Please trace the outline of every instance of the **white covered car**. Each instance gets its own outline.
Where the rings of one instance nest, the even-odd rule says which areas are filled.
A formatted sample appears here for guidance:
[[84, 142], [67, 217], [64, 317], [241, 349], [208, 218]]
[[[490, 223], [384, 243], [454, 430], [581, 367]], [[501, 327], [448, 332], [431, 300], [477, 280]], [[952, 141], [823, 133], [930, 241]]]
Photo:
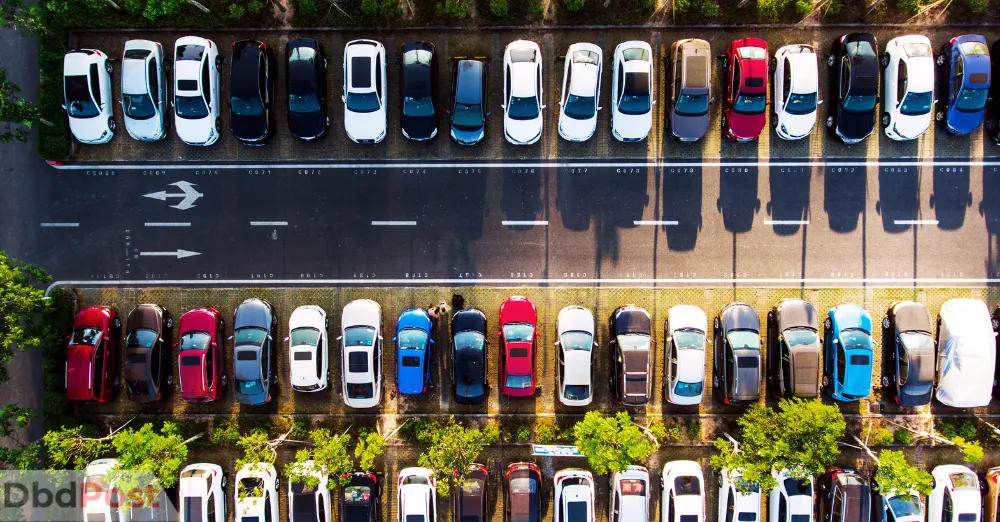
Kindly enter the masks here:
[[742, 481], [742, 474], [740, 470], [733, 470], [725, 468], [719, 472], [720, 478], [718, 501], [718, 522], [760, 522], [760, 496], [759, 485], [755, 483], [747, 484], [748, 492], [739, 491]]
[[612, 133], [616, 140], [626, 142], [635, 142], [643, 140], [647, 137], [652, 127], [653, 84], [652, 51], [650, 45], [643, 41], [628, 41], [618, 45], [615, 50], [612, 83], [612, 108], [611, 121]]
[[807, 479], [792, 478], [786, 468], [779, 472], [772, 470], [772, 474], [778, 484], [769, 492], [768, 510], [769, 522], [814, 522], [814, 511], [813, 490], [814, 482], [811, 476]]
[[811, 45], [801, 44], [794, 44], [779, 48], [775, 54], [774, 81], [774, 115], [777, 135], [782, 139], [795, 140], [808, 136], [812, 131], [817, 120], [818, 92], [818, 64], [816, 51]]
[[113, 114], [111, 79], [113, 67], [107, 56], [102, 51], [91, 49], [78, 49], [65, 54], [63, 63], [64, 97], [63, 107], [67, 112], [70, 130], [74, 138], [85, 144], [103, 144], [111, 140], [114, 135], [116, 126]]
[[928, 38], [921, 35], [909, 35], [895, 38], [887, 43], [881, 61], [884, 74], [884, 85], [885, 97], [882, 103], [885, 112], [882, 117], [882, 124], [886, 135], [893, 140], [909, 140], [917, 138], [930, 127], [934, 102], [934, 80], [935, 68], [932, 48]]
[[666, 398], [669, 403], [680, 405], [699, 405], [703, 396], [706, 360], [706, 344], [707, 318], [703, 310], [695, 306], [687, 305], [676, 305], [669, 310], [665, 326], [667, 349], [667, 356], [665, 376]]
[[554, 477], [554, 491], [555, 499], [553, 517], [553, 522], [595, 522], [595, 486], [593, 476], [589, 471], [573, 468], [568, 468], [557, 471]]
[[503, 100], [505, 137], [511, 143], [517, 145], [529, 145], [539, 141], [543, 127], [542, 111], [545, 107], [542, 103], [543, 88], [542, 79], [541, 52], [537, 43], [525, 40], [518, 40], [507, 44], [504, 55], [504, 85]]
[[630, 465], [624, 471], [613, 473], [610, 482], [611, 490], [609, 506], [609, 522], [648, 522], [650, 514], [650, 486], [648, 470], [642, 466]]
[[927, 515], [927, 522], [979, 522], [981, 511], [981, 496], [979, 480], [975, 472], [962, 465], [941, 465], [934, 468], [931, 473], [934, 486], [928, 498]]
[[345, 305], [341, 319], [341, 337], [342, 359], [341, 363], [344, 401], [347, 406], [354, 408], [369, 408], [377, 406], [381, 401], [383, 379], [381, 370], [382, 352], [382, 325], [381, 308], [377, 302], [366, 299], [359, 299]]
[[219, 99], [219, 67], [221, 63], [217, 46], [210, 40], [192, 35], [176, 39], [174, 51], [174, 92], [173, 105], [175, 117], [174, 124], [178, 137], [188, 145], [207, 146], [215, 143], [220, 136], [221, 130]]
[[989, 312], [984, 302], [976, 299], [959, 298], [946, 301], [939, 311], [939, 326], [937, 334], [937, 370], [938, 380], [935, 395], [938, 401], [947, 406], [965, 408], [985, 406], [990, 403], [992, 393], [996, 355], [995, 337]]
[[[118, 461], [112, 458], [94, 460], [86, 467], [83, 488], [88, 494], [82, 496], [83, 515], [81, 519], [87, 522], [111, 522], [112, 518], [110, 497], [111, 484], [108, 476], [109, 470], [120, 467]], [[115, 513], [115, 520], [117, 520], [117, 513]]]
[[431, 469], [416, 467], [402, 469], [398, 474], [397, 489], [398, 506], [397, 513], [399, 522], [433, 522], [437, 521], [436, 506], [436, 499], [437, 495], [435, 480]]
[[557, 324], [559, 373], [558, 378], [560, 403], [569, 406], [585, 406], [591, 403], [593, 399], [592, 373], [593, 369], [593, 350], [596, 346], [594, 339], [594, 317], [590, 310], [579, 306], [569, 306], [562, 309], [558, 315]]
[[705, 500], [704, 479], [702, 470], [697, 462], [688, 460], [679, 460], [666, 463], [663, 468], [661, 477], [662, 501], [662, 522], [704, 522], [705, 516]]
[[386, 91], [387, 87], [385, 50], [382, 44], [373, 40], [360, 39], [351, 41], [344, 48], [344, 83], [342, 100], [345, 106], [344, 123], [347, 136], [356, 143], [377, 143], [382, 141], [386, 135], [387, 125]]
[[179, 522], [224, 522], [226, 518], [226, 502], [224, 490], [228, 479], [219, 465], [210, 463], [197, 463], [186, 466], [181, 472], [178, 489], [179, 509]]
[[122, 91], [121, 102], [123, 108], [125, 127], [131, 137], [139, 141], [150, 142], [160, 140], [166, 136], [167, 77], [164, 73], [164, 57], [161, 43], [147, 40], [130, 40], [125, 43], [122, 62], [121, 87]]
[[237, 472], [235, 480], [234, 502], [235, 508], [234, 517], [237, 522], [259, 522], [268, 520], [279, 521], [279, 506], [278, 489], [280, 485], [276, 470], [272, 465], [259, 462], [246, 464]]
[[558, 126], [559, 135], [566, 140], [576, 142], [586, 141], [595, 133], [597, 124], [597, 114], [600, 109], [600, 86], [603, 64], [603, 55], [600, 47], [589, 43], [575, 43], [570, 46], [566, 54], [560, 104], [560, 110]]
[[306, 305], [295, 308], [289, 319], [289, 337], [285, 340], [289, 342], [290, 382], [293, 390], [303, 392], [315, 392], [328, 388], [329, 379], [327, 335], [327, 314], [321, 307], [314, 305]]
[[289, 480], [288, 489], [288, 502], [289, 522], [301, 522], [332, 521], [332, 512], [331, 493], [328, 484], [328, 475], [323, 468], [311, 460], [296, 462], [290, 465], [293, 471], [301, 471], [302, 475], [314, 477], [318, 483], [313, 486], [301, 481], [295, 481]]

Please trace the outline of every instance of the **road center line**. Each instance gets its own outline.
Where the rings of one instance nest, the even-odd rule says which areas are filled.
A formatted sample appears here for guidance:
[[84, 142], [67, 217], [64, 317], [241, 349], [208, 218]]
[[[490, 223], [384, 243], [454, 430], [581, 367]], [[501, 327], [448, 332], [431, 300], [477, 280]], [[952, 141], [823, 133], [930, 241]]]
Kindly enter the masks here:
[[43, 222], [39, 225], [44, 228], [64, 228], [79, 227], [79, 222]]
[[192, 223], [188, 222], [145, 222], [143, 226], [150, 227], [190, 227]]
[[633, 223], [636, 226], [675, 226], [679, 224], [679, 222], [675, 220], [634, 220]]
[[370, 222], [372, 226], [416, 226], [418, 221], [394, 220], [389, 220], [381, 221], [378, 220]]
[[929, 220], [894, 220], [894, 225], [938, 225], [940, 221], [936, 220]]
[[287, 221], [251, 221], [250, 224], [252, 226], [285, 226], [289, 225]]
[[764, 220], [764, 225], [779, 225], [777, 226], [786, 225], [808, 225], [810, 220]]
[[503, 226], [548, 226], [549, 222], [546, 220], [505, 220], [501, 222]]

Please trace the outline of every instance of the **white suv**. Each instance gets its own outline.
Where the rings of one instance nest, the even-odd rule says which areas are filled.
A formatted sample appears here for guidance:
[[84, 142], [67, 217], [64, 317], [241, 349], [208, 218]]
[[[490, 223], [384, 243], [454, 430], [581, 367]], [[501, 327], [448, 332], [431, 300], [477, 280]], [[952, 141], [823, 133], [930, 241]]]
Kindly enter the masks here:
[[436, 506], [436, 488], [435, 479], [431, 470], [426, 468], [413, 467], [404, 469], [399, 472], [397, 486], [398, 507], [397, 512], [399, 522], [433, 522], [437, 521]]
[[[102, 493], [84, 495], [81, 500], [83, 509], [82, 520], [89, 522], [110, 522], [112, 518], [110, 492], [112, 488], [108, 475], [111, 470], [120, 467], [117, 459], [107, 458], [96, 460], [88, 464], [85, 470], [84, 491]], [[119, 502], [123, 499], [117, 498], [115, 502]]]
[[269, 520], [275, 522], [279, 520], [278, 495], [278, 489], [280, 485], [276, 470], [272, 465], [260, 462], [246, 464], [237, 473], [235, 481], [236, 485], [234, 494], [235, 518], [236, 522], [259, 522]]
[[226, 502], [224, 490], [227, 484], [227, 477], [219, 465], [208, 463], [196, 463], [185, 467], [181, 472], [179, 483], [179, 522], [224, 522], [226, 518]]
[[382, 327], [381, 308], [374, 300], [360, 299], [349, 303], [344, 307], [341, 318], [341, 337], [342, 359], [341, 363], [344, 401], [347, 406], [354, 408], [372, 408], [380, 403], [382, 392], [382, 374], [381, 370], [382, 354]]
[[980, 484], [976, 473], [964, 466], [958, 465], [939, 465], [931, 471], [934, 487], [928, 497], [927, 522], [980, 522], [981, 502]]
[[934, 80], [935, 68], [932, 48], [928, 38], [921, 35], [911, 35], [894, 38], [887, 43], [881, 61], [884, 73], [884, 86], [885, 96], [883, 102], [884, 113], [881, 121], [886, 135], [893, 140], [909, 140], [917, 138], [929, 128], [932, 118], [932, 111], [934, 104]]
[[817, 118], [817, 106], [822, 103], [818, 100], [818, 64], [816, 51], [811, 45], [801, 44], [794, 44], [778, 48], [774, 58], [774, 111], [776, 132], [779, 137], [786, 140], [796, 140], [808, 136], [814, 128]]
[[780, 472], [772, 471], [772, 475], [775, 479], [777, 484], [769, 493], [768, 508], [769, 522], [814, 522], [814, 501], [813, 496], [814, 482], [811, 476], [806, 479], [792, 478], [786, 468]]
[[503, 100], [505, 137], [511, 143], [517, 145], [529, 145], [540, 141], [543, 125], [542, 109], [546, 108], [542, 103], [543, 90], [541, 60], [541, 50], [536, 42], [524, 40], [510, 42], [506, 47], [503, 60], [504, 70], [504, 83]]
[[350, 41], [344, 48], [344, 83], [342, 100], [345, 106], [344, 123], [347, 136], [356, 143], [379, 143], [385, 138], [387, 126], [386, 91], [387, 87], [385, 50], [382, 44], [376, 41], [362, 39]]
[[176, 40], [174, 50], [174, 92], [173, 105], [175, 117], [174, 122], [177, 135], [188, 145], [205, 146], [215, 144], [221, 133], [219, 90], [219, 68], [221, 61], [217, 46], [210, 40], [193, 36], [186, 36]]
[[74, 138], [85, 144], [101, 144], [109, 142], [114, 135], [116, 127], [111, 100], [111, 75], [113, 67], [107, 56], [99, 50], [87, 49], [78, 49], [65, 54], [63, 63], [64, 97], [63, 107], [67, 112], [70, 130]]
[[293, 390], [301, 392], [317, 392], [327, 389], [329, 381], [327, 331], [328, 324], [326, 312], [320, 307], [315, 305], [306, 305], [295, 308], [289, 319], [289, 337], [285, 339], [289, 343], [290, 365], [290, 382]]
[[748, 492], [744, 493], [738, 490], [742, 482], [742, 474], [740, 470], [732, 470], [725, 468], [719, 472], [720, 478], [718, 500], [718, 522], [760, 522], [760, 495], [759, 486], [755, 483], [749, 484]]
[[595, 485], [591, 472], [580, 469], [570, 468], [558, 471], [553, 478], [555, 499], [553, 518], [553, 522], [571, 521], [576, 522], [595, 522]]
[[164, 57], [161, 43], [145, 40], [128, 40], [125, 45], [122, 62], [121, 87], [122, 91], [121, 102], [123, 107], [125, 127], [131, 137], [137, 140], [148, 142], [160, 140], [166, 136], [167, 79], [164, 73]]
[[630, 464], [623, 472], [615, 472], [610, 479], [611, 493], [609, 508], [609, 522], [648, 522], [650, 513], [650, 489], [649, 474], [646, 468]]
[[703, 472], [697, 462], [687, 460], [669, 461], [664, 465], [661, 477], [662, 499], [662, 506], [668, 506], [662, 510], [662, 522], [704, 522], [705, 516], [705, 496]]

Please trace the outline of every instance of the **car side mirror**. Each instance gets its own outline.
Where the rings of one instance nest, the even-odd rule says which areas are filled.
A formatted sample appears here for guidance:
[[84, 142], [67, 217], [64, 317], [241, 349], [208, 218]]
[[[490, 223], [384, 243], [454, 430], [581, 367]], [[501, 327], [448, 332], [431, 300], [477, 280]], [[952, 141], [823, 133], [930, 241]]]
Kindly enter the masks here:
[[341, 97], [342, 102], [345, 103], [346, 103], [346, 97], [347, 96], [343, 95]]
[[445, 109], [445, 113], [449, 115], [451, 115], [451, 110], [449, 109]]
[[229, 336], [227, 339], [227, 341], [229, 341], [233, 340], [233, 336]]
[[335, 339], [338, 341], [340, 341], [342, 338], [342, 336], [339, 336]]
[[396, 342], [396, 339], [398, 338], [394, 337], [392, 338], [392, 342]]
[[823, 105], [824, 102], [821, 98], [819, 101], [818, 99], [817, 105]]
[[291, 339], [289, 337], [285, 337], [284, 340], [286, 342], [287, 342]]
[[598, 106], [597, 109], [598, 110], [602, 110], [603, 108], [602, 106]]
[[656, 105], [657, 104], [657, 100], [652, 100], [652, 105]]
[[501, 106], [502, 108], [506, 110], [506, 105], [502, 103]]
[[499, 338], [501, 336], [501, 332], [497, 332], [496, 335]]

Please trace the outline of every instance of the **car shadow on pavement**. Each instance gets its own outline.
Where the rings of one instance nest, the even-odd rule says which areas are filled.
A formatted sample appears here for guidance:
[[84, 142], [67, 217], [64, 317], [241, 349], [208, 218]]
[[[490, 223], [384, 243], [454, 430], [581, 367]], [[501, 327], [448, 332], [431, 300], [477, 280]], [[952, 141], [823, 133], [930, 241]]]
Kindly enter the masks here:
[[880, 166], [878, 178], [879, 186], [879, 198], [876, 203], [876, 211], [882, 218], [883, 229], [889, 233], [900, 233], [911, 229], [913, 220], [918, 219], [920, 206], [919, 199], [919, 166]]
[[702, 228], [703, 221], [702, 198], [703, 193], [702, 166], [673, 167], [667, 166], [662, 169], [662, 218], [666, 223], [663, 227], [667, 242], [668, 251], [692, 251], [696, 246], [698, 234]]
[[724, 166], [720, 168], [720, 180], [719, 197], [716, 203], [717, 211], [722, 214], [723, 222], [726, 231], [736, 234], [749, 232], [753, 225], [754, 219], [761, 207], [761, 202], [758, 196], [758, 187], [759, 167], [755, 164], [749, 164], [742, 166]]
[[973, 198], [970, 188], [970, 167], [966, 166], [950, 167], [935, 166], [933, 172], [933, 191], [930, 197], [930, 205], [934, 210], [939, 228], [945, 230], [957, 230], [963, 226], [967, 208], [972, 206]]
[[839, 233], [850, 233], [857, 229], [861, 215], [864, 211], [866, 203], [867, 181], [867, 175], [866, 168], [862, 166], [828, 166], [824, 167], [824, 202], [823, 207], [827, 215], [829, 227], [832, 231]]
[[[504, 221], [531, 221], [538, 220], [541, 207], [541, 177], [542, 169], [537, 167], [507, 167], [503, 169], [501, 210]], [[529, 230], [533, 225], [512, 225], [511, 229], [522, 230]]]
[[988, 277], [996, 277], [1000, 272], [1000, 167], [992, 166], [983, 166], [982, 183], [983, 193], [978, 208], [979, 215], [985, 220], [988, 241], [987, 258], [984, 260]]
[[808, 215], [810, 196], [810, 188], [811, 168], [807, 166], [769, 166], [769, 192], [771, 199], [766, 205], [766, 213], [774, 223], [772, 226], [775, 233], [782, 236], [793, 235], [801, 229], [801, 222], [808, 219]]

